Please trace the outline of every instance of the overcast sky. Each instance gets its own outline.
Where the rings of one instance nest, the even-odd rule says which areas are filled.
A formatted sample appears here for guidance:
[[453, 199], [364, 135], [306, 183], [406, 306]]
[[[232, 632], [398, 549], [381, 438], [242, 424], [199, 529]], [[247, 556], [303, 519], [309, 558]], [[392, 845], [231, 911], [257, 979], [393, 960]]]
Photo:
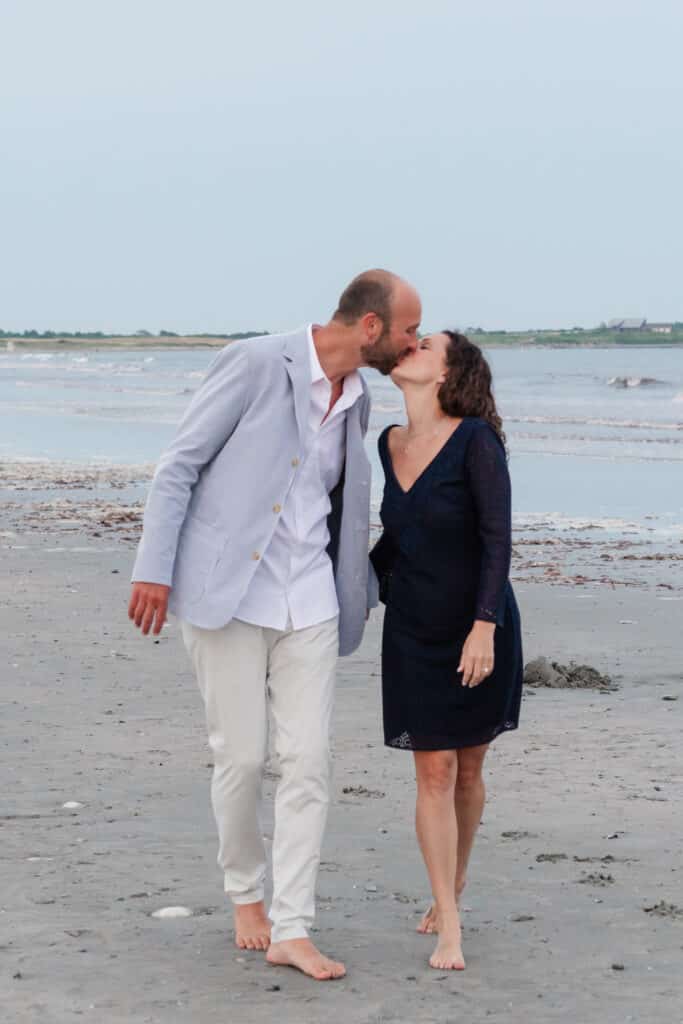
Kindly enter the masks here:
[[407, 276], [423, 293], [425, 329], [447, 325], [519, 328], [597, 323], [617, 315], [683, 319], [683, 131], [683, 4], [678, 0], [363, 0], [269, 0], [0, 0], [0, 328], [211, 331], [282, 329], [329, 316], [341, 287], [360, 269], [381, 265]]

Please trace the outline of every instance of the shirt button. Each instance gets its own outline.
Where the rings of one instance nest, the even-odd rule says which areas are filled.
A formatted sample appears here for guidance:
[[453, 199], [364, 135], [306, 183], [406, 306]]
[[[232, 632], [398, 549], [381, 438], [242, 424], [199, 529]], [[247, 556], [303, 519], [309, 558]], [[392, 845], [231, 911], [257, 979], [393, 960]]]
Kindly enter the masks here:
[[293, 467], [297, 467], [299, 465], [299, 461], [298, 457], [294, 457], [296, 458], [293, 458], [291, 464]]
[[252, 559], [255, 560], [259, 560], [260, 558], [261, 557], [259, 552], [254, 552], [252, 555]]
[[273, 512], [278, 515], [281, 511], [281, 505], [276, 503], [273, 507]]

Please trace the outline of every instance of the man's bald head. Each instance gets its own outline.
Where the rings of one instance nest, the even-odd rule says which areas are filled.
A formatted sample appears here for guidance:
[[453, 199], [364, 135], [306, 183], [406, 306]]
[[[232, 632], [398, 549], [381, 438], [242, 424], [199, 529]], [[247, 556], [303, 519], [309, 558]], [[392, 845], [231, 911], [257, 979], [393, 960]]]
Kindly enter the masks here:
[[405, 282], [395, 274], [382, 269], [372, 269], [357, 275], [343, 291], [333, 318], [348, 326], [356, 322], [368, 313], [373, 313], [381, 319], [385, 330], [389, 328], [391, 321], [393, 299], [396, 293]]
[[332, 322], [340, 327], [360, 344], [360, 356], [364, 365], [373, 367], [386, 374], [391, 372], [399, 359], [408, 352], [414, 350], [421, 316], [421, 308], [419, 296], [414, 288], [398, 275], [382, 269], [373, 269], [364, 272], [355, 277], [341, 295]]

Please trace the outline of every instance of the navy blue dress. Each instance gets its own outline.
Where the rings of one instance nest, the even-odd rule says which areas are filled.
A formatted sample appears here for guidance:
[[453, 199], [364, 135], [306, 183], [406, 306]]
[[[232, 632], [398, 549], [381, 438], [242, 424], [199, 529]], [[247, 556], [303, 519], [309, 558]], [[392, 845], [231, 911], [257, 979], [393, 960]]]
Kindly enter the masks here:
[[[387, 441], [390, 426], [379, 437], [379, 451], [386, 478], [381, 514], [384, 532], [370, 555], [380, 581], [380, 595], [386, 606], [382, 647], [382, 680], [384, 733], [387, 746], [416, 750], [454, 749], [488, 743], [501, 733], [518, 727], [523, 671], [520, 618], [514, 594], [508, 578], [511, 553], [511, 510], [510, 483], [504, 447], [495, 431], [483, 419], [465, 418], [407, 493], [402, 489], [394, 473]], [[476, 619], [497, 623], [494, 636], [495, 669], [475, 688], [464, 688], [457, 670], [464, 643]]]

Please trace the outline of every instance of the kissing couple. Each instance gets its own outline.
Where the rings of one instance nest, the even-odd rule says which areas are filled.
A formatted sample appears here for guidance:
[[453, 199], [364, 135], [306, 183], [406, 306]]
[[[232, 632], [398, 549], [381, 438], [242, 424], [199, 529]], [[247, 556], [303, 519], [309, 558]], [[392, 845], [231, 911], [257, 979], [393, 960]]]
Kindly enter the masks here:
[[[394, 274], [375, 269], [358, 275], [344, 291], [330, 322], [289, 333], [233, 342], [217, 355], [158, 465], [146, 504], [143, 533], [135, 562], [129, 616], [144, 634], [159, 634], [169, 611], [177, 616], [203, 699], [214, 765], [211, 788], [225, 891], [233, 904], [237, 947], [265, 952], [269, 964], [291, 966], [320, 981], [341, 978], [346, 967], [320, 952], [310, 939], [321, 846], [330, 798], [330, 730], [337, 659], [357, 650], [370, 609], [381, 600], [386, 605], [382, 641], [382, 693], [385, 744], [413, 752], [417, 787], [416, 831], [431, 886], [432, 902], [417, 931], [438, 936], [429, 964], [438, 969], [464, 969], [458, 905], [485, 797], [482, 767], [490, 741], [518, 725], [522, 671], [519, 611], [508, 579], [511, 548], [510, 487], [503, 430], [492, 393], [490, 369], [480, 349], [459, 333], [447, 331], [420, 338], [421, 303], [415, 288]], [[391, 425], [378, 438], [386, 480], [381, 512], [383, 533], [369, 556], [370, 468], [364, 445], [370, 415], [370, 396], [360, 366], [390, 374], [405, 399], [407, 425]], [[277, 784], [272, 852], [272, 901], [267, 915], [264, 902], [266, 859], [260, 816], [270, 717], [281, 776]]]

